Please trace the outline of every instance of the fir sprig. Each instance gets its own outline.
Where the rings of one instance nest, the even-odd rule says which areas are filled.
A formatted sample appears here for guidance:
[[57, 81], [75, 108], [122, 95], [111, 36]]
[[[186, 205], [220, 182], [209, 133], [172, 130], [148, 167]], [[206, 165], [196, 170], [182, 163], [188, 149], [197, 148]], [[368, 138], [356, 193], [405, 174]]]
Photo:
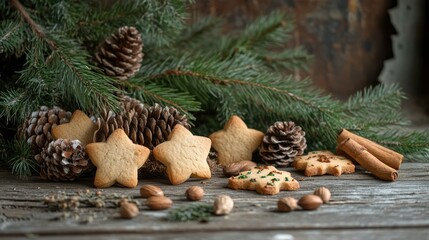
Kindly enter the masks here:
[[[33, 173], [38, 171], [37, 167], [37, 163], [34, 159], [29, 145], [26, 141], [19, 140], [15, 140], [9, 144], [8, 151], [8, 164], [13, 174], [17, 175], [20, 178], [24, 179], [32, 175]], [[10, 154], [13, 153], [13, 155]]]
[[5, 53], [8, 55], [13, 54], [16, 56], [22, 55], [25, 49], [25, 44], [26, 40], [25, 33], [25, 25], [23, 21], [10, 20], [0, 21], [0, 54]]
[[209, 221], [213, 211], [213, 206], [210, 204], [190, 204], [185, 206], [171, 210], [168, 214], [167, 219], [171, 221], [196, 221], [205, 222]]
[[177, 109], [181, 112], [187, 115], [188, 119], [195, 120], [193, 113], [201, 110], [200, 107], [200, 102], [198, 101], [187, 92], [181, 92], [176, 89], [156, 84], [151, 83], [147, 84], [142, 84], [138, 78], [132, 79], [122, 85], [126, 86], [132, 97], [139, 99], [150, 104], [158, 103], [173, 107]]
[[[114, 80], [97, 72], [95, 67], [90, 64], [90, 57], [87, 52], [80, 48], [78, 44], [71, 39], [67, 39], [62, 33], [53, 31], [47, 32], [46, 27], [42, 27], [39, 23], [35, 22], [24, 6], [17, 0], [10, 0], [11, 6], [17, 10], [23, 20], [28, 24], [31, 29], [33, 34], [32, 38], [33, 42], [27, 53], [27, 60], [19, 80], [22, 86], [20, 91], [8, 91], [0, 96], [0, 104], [2, 107], [1, 115], [6, 117], [6, 119], [14, 119], [21, 121], [31, 112], [28, 108], [36, 109], [35, 104], [58, 105], [62, 105], [72, 109], [79, 108], [88, 112], [98, 112], [103, 108], [118, 109], [118, 98], [113, 94], [121, 91], [112, 84]], [[17, 104], [19, 106], [25, 106], [25, 111], [21, 108], [16, 108]], [[39, 3], [45, 6], [49, 2]], [[59, 5], [53, 4], [54, 9]], [[26, 104], [31, 100], [33, 104]], [[34, 96], [34, 98], [27, 98], [30, 96]], [[36, 88], [33, 86], [36, 81]]]

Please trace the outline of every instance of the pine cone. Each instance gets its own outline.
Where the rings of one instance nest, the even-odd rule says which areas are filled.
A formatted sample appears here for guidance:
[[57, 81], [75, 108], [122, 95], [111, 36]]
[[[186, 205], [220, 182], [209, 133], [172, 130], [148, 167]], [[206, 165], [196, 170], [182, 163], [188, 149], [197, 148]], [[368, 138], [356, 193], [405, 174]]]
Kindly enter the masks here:
[[[100, 128], [94, 133], [94, 142], [102, 142], [107, 140], [107, 139], [113, 131], [119, 128], [125, 129], [123, 130], [133, 142], [147, 147], [152, 150], [156, 146], [162, 142], [166, 141], [172, 130], [176, 124], [180, 124], [189, 129], [190, 125], [185, 115], [182, 115], [179, 111], [174, 108], [164, 107], [164, 108], [157, 104], [153, 106], [147, 106], [140, 102], [140, 101], [127, 96], [124, 96], [121, 101], [122, 103], [123, 111], [117, 114], [112, 111], [106, 110], [102, 112], [101, 116], [97, 118], [96, 123]], [[164, 175], [165, 167], [159, 162], [154, 159], [151, 155], [141, 170], [141, 175], [148, 174], [155, 176], [159, 176]]]
[[43, 148], [47, 147], [48, 145], [53, 139], [51, 132], [52, 127], [61, 124], [69, 122], [71, 117], [71, 112], [68, 112], [60, 108], [55, 106], [50, 109], [45, 106], [41, 106], [40, 110], [32, 112], [19, 129], [18, 134], [19, 138], [27, 141], [30, 145], [32, 152], [35, 156], [37, 158]]
[[140, 35], [137, 29], [133, 27], [129, 27], [125, 26], [118, 29], [118, 32], [114, 33], [110, 36], [106, 38], [104, 42], [100, 46], [95, 56], [98, 63], [106, 75], [114, 77], [122, 81], [124, 81], [132, 77], [140, 69], [143, 56], [143, 43]]
[[50, 142], [47, 148], [44, 149], [37, 160], [40, 165], [40, 174], [43, 179], [48, 179], [54, 181], [73, 181], [92, 165], [91, 164], [85, 152], [85, 148], [84, 147], [79, 140], [73, 140], [63, 139], [59, 138], [59, 139]]
[[306, 144], [305, 133], [300, 126], [296, 126], [294, 122], [290, 121], [288, 122], [284, 122], [278, 121], [268, 128], [268, 129], [259, 148], [259, 153], [262, 160], [268, 163], [274, 163], [277, 165], [286, 167], [293, 161], [295, 156], [302, 155], [307, 146]]
[[105, 142], [112, 132], [121, 127], [133, 142], [147, 147], [151, 150], [160, 143], [165, 142], [176, 124], [180, 124], [189, 129], [190, 125], [187, 120], [186, 116], [182, 114], [174, 108], [164, 107], [164, 108], [157, 104], [153, 106], [146, 106], [138, 100], [125, 96], [122, 100], [123, 111], [117, 114], [112, 111], [107, 110], [103, 110], [101, 116], [97, 118], [96, 123], [100, 128], [94, 133], [94, 142]]

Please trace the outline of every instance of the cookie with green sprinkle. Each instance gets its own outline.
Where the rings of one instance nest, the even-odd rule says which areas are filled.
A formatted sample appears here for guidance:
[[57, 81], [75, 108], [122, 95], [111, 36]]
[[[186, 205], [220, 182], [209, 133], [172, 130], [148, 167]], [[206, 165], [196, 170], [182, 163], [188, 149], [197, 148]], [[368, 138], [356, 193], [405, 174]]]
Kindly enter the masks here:
[[277, 194], [282, 190], [296, 190], [300, 188], [299, 182], [291, 176], [290, 172], [284, 171], [278, 171], [275, 167], [271, 166], [258, 166], [253, 168], [249, 171], [244, 171], [240, 172], [238, 176], [230, 177], [228, 183], [228, 187], [232, 189], [251, 190], [255, 190], [257, 193], [267, 195], [273, 195]]

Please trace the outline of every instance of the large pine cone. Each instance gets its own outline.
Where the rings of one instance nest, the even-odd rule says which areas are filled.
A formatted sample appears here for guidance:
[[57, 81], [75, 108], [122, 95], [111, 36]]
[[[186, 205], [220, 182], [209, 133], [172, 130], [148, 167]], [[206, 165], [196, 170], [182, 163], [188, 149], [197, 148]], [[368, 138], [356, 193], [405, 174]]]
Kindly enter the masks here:
[[40, 153], [53, 139], [51, 133], [51, 129], [57, 125], [69, 122], [71, 117], [71, 112], [68, 112], [60, 108], [55, 106], [51, 109], [45, 106], [41, 106], [40, 110], [32, 112], [30, 116], [27, 118], [18, 131], [18, 135], [20, 139], [26, 140], [29, 144], [33, 154], [37, 158]]
[[91, 164], [85, 152], [85, 148], [79, 140], [70, 140], [60, 138], [49, 143], [48, 147], [44, 149], [37, 160], [40, 166], [40, 174], [42, 178], [54, 181], [73, 181], [92, 165]]
[[140, 102], [140, 101], [127, 96], [123, 96], [122, 100], [123, 111], [116, 114], [112, 111], [106, 110], [102, 112], [101, 116], [96, 119], [96, 123], [100, 128], [94, 133], [94, 142], [102, 142], [107, 140], [107, 139], [113, 131], [119, 128], [125, 129], [123, 130], [133, 142], [147, 147], [152, 150], [156, 146], [162, 142], [166, 141], [172, 130], [176, 124], [180, 124], [189, 129], [190, 127], [187, 117], [174, 108], [168, 107], [163, 107], [157, 104], [153, 106], [147, 106]]
[[259, 148], [259, 153], [262, 160], [268, 163], [273, 163], [277, 165], [285, 167], [289, 165], [293, 162], [295, 156], [302, 155], [307, 146], [306, 144], [305, 133], [300, 126], [296, 126], [294, 122], [291, 121], [285, 122], [278, 121], [268, 128], [268, 129]]
[[[125, 129], [123, 130], [133, 142], [147, 147], [152, 150], [156, 146], [162, 142], [166, 141], [172, 130], [176, 124], [180, 124], [189, 129], [190, 127], [187, 117], [174, 108], [167, 107], [163, 107], [157, 104], [153, 106], [146, 106], [138, 100], [127, 96], [123, 96], [122, 101], [123, 112], [115, 113], [113, 111], [105, 110], [102, 112], [101, 116], [96, 119], [96, 123], [99, 127], [94, 136], [94, 142], [105, 142], [113, 131], [119, 128]], [[159, 162], [155, 160], [150, 156], [148, 160], [141, 169], [141, 175], [160, 176], [164, 175], [165, 167]]]
[[110, 36], [106, 38], [104, 42], [100, 46], [95, 56], [98, 63], [106, 75], [111, 76], [123, 81], [128, 79], [135, 75], [136, 72], [140, 69], [143, 56], [143, 43], [140, 35], [137, 29], [133, 27], [129, 27], [125, 26], [118, 29], [118, 32], [114, 33]]

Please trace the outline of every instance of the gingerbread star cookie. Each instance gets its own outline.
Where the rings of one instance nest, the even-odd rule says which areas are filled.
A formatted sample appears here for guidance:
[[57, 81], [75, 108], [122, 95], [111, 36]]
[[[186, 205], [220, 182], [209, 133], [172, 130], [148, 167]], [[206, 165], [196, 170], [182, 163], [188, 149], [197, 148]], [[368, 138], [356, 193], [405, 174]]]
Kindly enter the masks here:
[[211, 178], [211, 171], [206, 159], [209, 153], [211, 145], [211, 140], [208, 138], [199, 136], [195, 136], [187, 129], [178, 123], [173, 129], [166, 141], [156, 146], [153, 150], [153, 154], [156, 159], [166, 166], [166, 171], [170, 182], [174, 185], [181, 184], [191, 177], [206, 178]]
[[293, 164], [296, 169], [300, 170], [304, 170], [304, 174], [307, 176], [330, 174], [335, 176], [339, 176], [344, 173], [351, 173], [355, 172], [355, 166], [352, 161], [342, 156], [338, 156], [329, 151], [312, 151], [308, 155], [300, 156], [296, 157]]
[[97, 168], [94, 183], [95, 187], [100, 188], [110, 187], [117, 182], [123, 186], [132, 188], [137, 186], [138, 180], [138, 170], [145, 162], [150, 154], [150, 150], [142, 145], [134, 144], [125, 133], [123, 129], [117, 129], [108, 137], [107, 142], [90, 143], [86, 147], [87, 152], [92, 162]]
[[249, 129], [243, 121], [237, 116], [232, 116], [225, 125], [223, 129], [213, 133], [208, 137], [212, 140], [213, 148], [218, 152], [218, 163], [224, 166], [230, 163], [237, 162], [244, 160], [252, 160], [252, 153], [258, 148], [261, 143], [264, 136], [263, 132], [253, 129]]
[[282, 190], [296, 190], [300, 188], [299, 182], [293, 178], [292, 178], [290, 173], [285, 171], [278, 171], [275, 167], [271, 166], [258, 166], [253, 168], [249, 171], [243, 171], [237, 176], [230, 177], [228, 183], [228, 187], [232, 189], [257, 190], [255, 192], [262, 194], [267, 195], [271, 195], [278, 194]]
[[63, 139], [78, 140], [85, 146], [93, 141], [93, 137], [94, 133], [98, 128], [98, 127], [86, 114], [79, 110], [76, 110], [72, 115], [70, 122], [59, 125], [52, 128], [52, 135], [55, 140], [61, 138]]

